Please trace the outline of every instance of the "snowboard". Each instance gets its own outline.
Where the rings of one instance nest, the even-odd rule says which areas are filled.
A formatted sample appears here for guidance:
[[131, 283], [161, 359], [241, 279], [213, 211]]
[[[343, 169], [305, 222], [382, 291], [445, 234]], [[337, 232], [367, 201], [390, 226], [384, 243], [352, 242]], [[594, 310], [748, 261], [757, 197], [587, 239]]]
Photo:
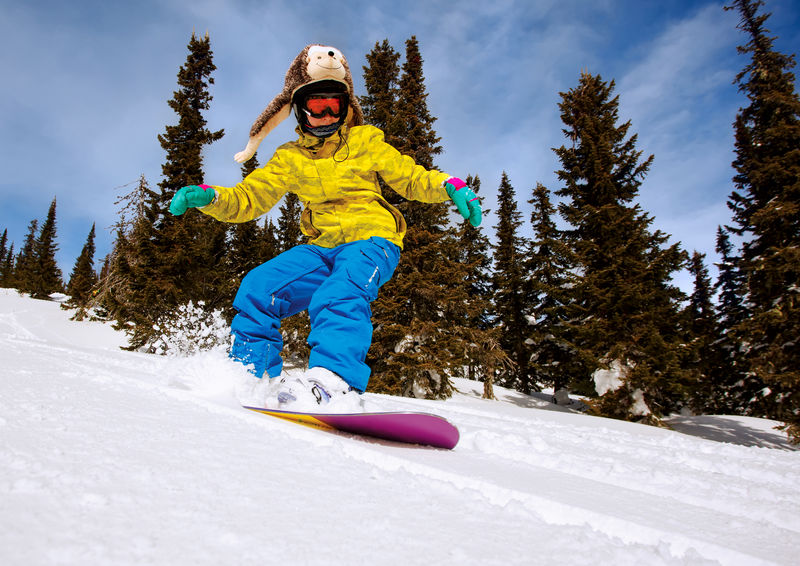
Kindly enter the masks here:
[[444, 418], [433, 414], [412, 412], [384, 412], [341, 414], [329, 414], [294, 412], [245, 406], [246, 409], [316, 428], [332, 431], [337, 431], [402, 443], [422, 445], [448, 449], [454, 448], [459, 440], [459, 430]]

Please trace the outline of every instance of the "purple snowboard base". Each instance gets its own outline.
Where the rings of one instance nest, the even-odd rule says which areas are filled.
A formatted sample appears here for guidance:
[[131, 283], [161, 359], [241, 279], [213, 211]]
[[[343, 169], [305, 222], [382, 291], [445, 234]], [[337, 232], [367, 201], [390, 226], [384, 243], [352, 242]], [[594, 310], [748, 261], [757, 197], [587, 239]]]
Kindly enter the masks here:
[[424, 445], [448, 449], [454, 448], [459, 440], [459, 430], [443, 417], [426, 413], [404, 412], [395, 412], [336, 414], [302, 413], [245, 406], [250, 410], [308, 426], [328, 430], [333, 430], [403, 443]]

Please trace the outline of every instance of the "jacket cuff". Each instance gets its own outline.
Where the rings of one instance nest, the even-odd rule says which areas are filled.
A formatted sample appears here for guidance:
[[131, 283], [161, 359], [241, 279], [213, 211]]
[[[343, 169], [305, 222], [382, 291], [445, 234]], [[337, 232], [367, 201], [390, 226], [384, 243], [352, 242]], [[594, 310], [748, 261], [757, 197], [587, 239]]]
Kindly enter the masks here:
[[209, 214], [213, 216], [213, 213], [218, 204], [220, 197], [220, 192], [215, 186], [210, 189], [214, 191], [214, 197], [211, 202], [207, 205], [198, 208], [198, 210], [204, 213]]

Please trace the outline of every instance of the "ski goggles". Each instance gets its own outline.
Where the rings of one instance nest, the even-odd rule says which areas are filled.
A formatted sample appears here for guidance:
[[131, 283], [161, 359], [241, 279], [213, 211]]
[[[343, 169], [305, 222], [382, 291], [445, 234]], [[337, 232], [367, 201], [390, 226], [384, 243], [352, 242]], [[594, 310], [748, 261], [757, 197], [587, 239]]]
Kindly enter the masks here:
[[307, 115], [316, 118], [323, 118], [326, 114], [338, 119], [347, 111], [348, 99], [347, 94], [337, 93], [320, 93], [307, 96], [304, 102], [302, 109]]

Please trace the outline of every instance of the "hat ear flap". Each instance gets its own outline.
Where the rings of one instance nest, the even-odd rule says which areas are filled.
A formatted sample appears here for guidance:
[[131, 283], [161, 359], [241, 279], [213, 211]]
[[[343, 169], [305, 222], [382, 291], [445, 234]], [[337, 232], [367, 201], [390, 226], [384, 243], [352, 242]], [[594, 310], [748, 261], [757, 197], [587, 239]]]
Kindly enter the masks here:
[[355, 93], [354, 85], [351, 72], [347, 60], [343, 58], [343, 65], [346, 72], [345, 77], [345, 81], [347, 85], [350, 96], [350, 110], [348, 114], [346, 122], [349, 127], [364, 125], [364, 118], [362, 109], [360, 105], [359, 100]]
[[364, 124], [364, 119], [362, 110], [357, 100], [353, 100], [351, 96], [351, 102], [349, 112], [348, 111], [347, 123], [349, 127], [360, 126]]
[[287, 103], [281, 107], [268, 118], [258, 130], [252, 129], [245, 149], [234, 156], [236, 162], [243, 163], [252, 157], [265, 137], [281, 123], [289, 117], [291, 113], [291, 103]]
[[358, 125], [362, 125], [357, 122], [354, 105], [350, 105], [345, 119], [345, 123], [348, 127], [352, 127]]

